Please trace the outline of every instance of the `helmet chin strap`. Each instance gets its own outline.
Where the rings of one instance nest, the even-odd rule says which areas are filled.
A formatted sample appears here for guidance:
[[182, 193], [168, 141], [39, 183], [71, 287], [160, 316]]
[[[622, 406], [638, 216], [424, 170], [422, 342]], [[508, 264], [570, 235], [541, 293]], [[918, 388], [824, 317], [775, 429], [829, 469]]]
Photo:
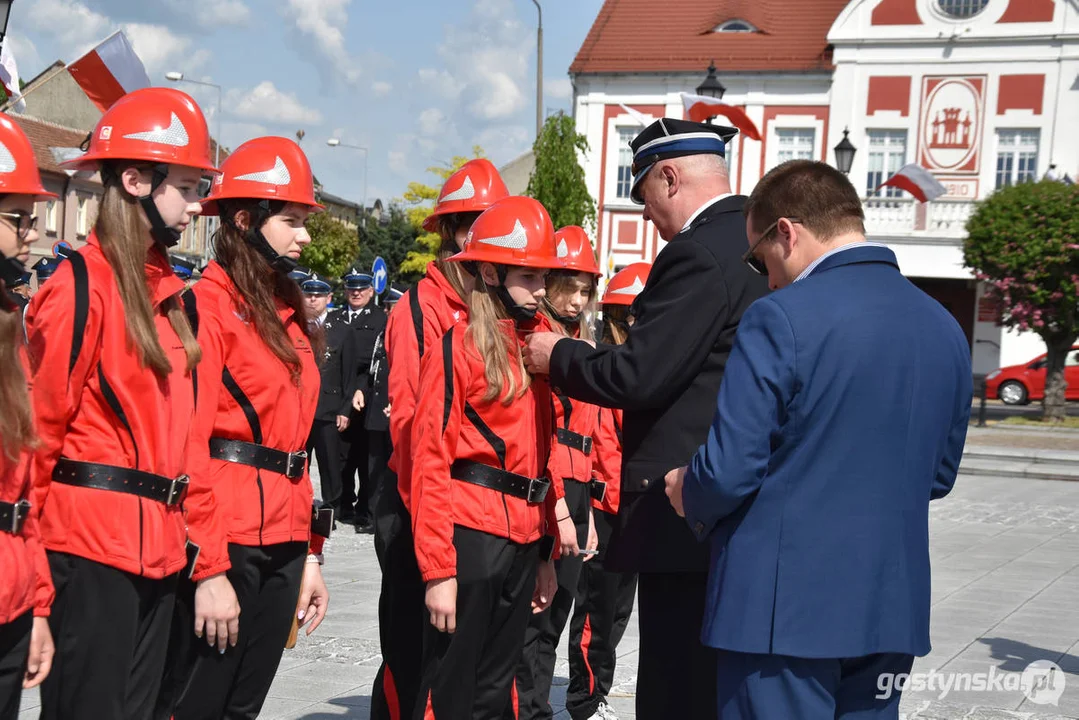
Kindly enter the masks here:
[[163, 246], [166, 250], [177, 245], [181, 237], [181, 232], [166, 224], [159, 211], [152, 197], [153, 192], [163, 183], [168, 174], [168, 164], [156, 164], [151, 169], [152, 178], [150, 192], [145, 195], [136, 197], [151, 225], [150, 232], [154, 241]]
[[568, 316], [558, 313], [545, 296], [544, 301], [550, 315], [561, 324], [569, 331], [577, 329], [580, 319], [580, 314], [572, 316]]
[[500, 265], [496, 267], [499, 280], [499, 285], [493, 287], [487, 284], [488, 289], [493, 289], [494, 293], [514, 322], [518, 324], [532, 320], [535, 316], [537, 310], [531, 310], [516, 303], [506, 287], [505, 283], [508, 271], [505, 266]]
[[22, 277], [25, 272], [25, 264], [16, 258], [8, 258], [0, 252], [0, 279], [8, 289], [15, 285]]
[[231, 214], [222, 208], [222, 216], [227, 224], [243, 236], [248, 244], [267, 260], [273, 270], [286, 275], [299, 267], [298, 262], [286, 256], [280, 255], [273, 249], [261, 230], [261, 226], [270, 213], [270, 207], [268, 201], [262, 200], [257, 204], [262, 211], [257, 218], [253, 216], [250, 220], [250, 226], [247, 231], [243, 231], [235, 225]]

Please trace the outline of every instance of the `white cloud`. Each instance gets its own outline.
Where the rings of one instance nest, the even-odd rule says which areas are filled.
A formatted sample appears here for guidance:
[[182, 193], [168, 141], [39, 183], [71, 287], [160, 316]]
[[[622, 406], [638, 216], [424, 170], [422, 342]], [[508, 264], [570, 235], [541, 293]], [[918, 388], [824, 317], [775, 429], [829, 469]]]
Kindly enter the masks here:
[[[70, 61], [78, 58], [97, 43], [106, 38], [114, 28], [110, 20], [103, 15], [92, 10], [77, 0], [35, 0], [28, 4], [29, 9], [23, 20], [31, 30], [36, 30], [51, 38], [57, 47], [65, 48], [71, 55], [65, 59]], [[24, 4], [15, 2], [13, 6], [17, 14]], [[18, 27], [18, 23], [13, 23], [13, 27]]]
[[501, 125], [486, 129], [477, 136], [476, 142], [482, 146], [486, 154], [497, 165], [501, 165], [515, 158], [530, 148], [534, 140], [534, 126], [528, 127], [520, 125]]
[[421, 112], [418, 119], [418, 122], [421, 134], [428, 137], [436, 136], [444, 133], [449, 124], [445, 115], [442, 111], [436, 108], [428, 108]]
[[573, 88], [572, 83], [569, 78], [560, 77], [558, 78], [544, 78], [544, 84], [543, 89], [545, 97], [555, 99], [563, 100], [572, 98]]
[[256, 123], [238, 122], [227, 122], [223, 124], [222, 133], [224, 146], [232, 150], [244, 142], [253, 138], [265, 136], [271, 134], [265, 126]]
[[408, 158], [407, 153], [402, 151], [390, 151], [388, 154], [388, 165], [391, 171], [400, 176], [405, 177], [409, 176]]
[[389, 82], [381, 81], [375, 81], [372, 86], [372, 91], [376, 97], [382, 97], [388, 95], [392, 90], [392, 86]]
[[194, 20], [197, 24], [205, 28], [214, 28], [220, 26], [239, 26], [247, 24], [251, 19], [250, 9], [240, 0], [167, 0], [174, 11]]
[[284, 12], [295, 24], [302, 34], [311, 38], [315, 50], [329, 61], [335, 74], [350, 84], [356, 84], [361, 76], [359, 65], [346, 49], [343, 31], [348, 21], [347, 9], [352, 0], [288, 0], [288, 4]]
[[277, 89], [271, 81], [264, 81], [250, 91], [244, 92], [236, 90], [229, 91], [225, 105], [230, 108], [232, 114], [238, 117], [256, 121], [276, 123], [300, 123], [317, 124], [323, 122], [321, 113], [301, 102], [295, 95]]
[[38, 74], [43, 68], [43, 64], [34, 44], [27, 38], [20, 34], [13, 34], [4, 38], [4, 43], [10, 43], [10, 51], [17, 64], [21, 79], [27, 81]]
[[168, 27], [152, 24], [128, 23], [121, 26], [142, 61], [153, 82], [160, 82], [160, 74], [173, 70], [189, 73], [206, 65], [210, 58], [210, 51], [203, 49], [193, 50], [191, 38], [174, 35]]
[[444, 99], [455, 100], [459, 98], [465, 87], [464, 83], [460, 82], [451, 74], [445, 70], [437, 70], [428, 68], [418, 70], [418, 75], [421, 83], [425, 88], [434, 92]]

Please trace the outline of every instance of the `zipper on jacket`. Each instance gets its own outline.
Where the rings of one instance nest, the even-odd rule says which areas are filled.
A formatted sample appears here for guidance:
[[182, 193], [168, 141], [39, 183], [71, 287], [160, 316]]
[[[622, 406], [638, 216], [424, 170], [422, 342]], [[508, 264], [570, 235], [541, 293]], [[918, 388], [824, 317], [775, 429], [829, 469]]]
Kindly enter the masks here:
[[259, 492], [260, 506], [259, 544], [262, 545], [263, 541], [262, 537], [263, 533], [265, 517], [265, 502], [264, 489], [260, 471], [256, 469], [256, 479]]

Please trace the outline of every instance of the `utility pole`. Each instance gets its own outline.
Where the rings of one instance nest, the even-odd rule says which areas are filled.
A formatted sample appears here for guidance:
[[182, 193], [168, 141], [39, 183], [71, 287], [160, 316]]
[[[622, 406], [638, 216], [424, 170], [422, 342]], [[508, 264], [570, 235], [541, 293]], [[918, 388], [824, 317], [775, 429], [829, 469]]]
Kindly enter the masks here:
[[537, 47], [536, 90], [537, 94], [536, 101], [536, 137], [538, 138], [541, 132], [543, 123], [543, 82], [542, 78], [543, 68], [543, 38], [542, 15], [542, 8], [538, 0], [532, 0], [537, 9], [538, 15], [537, 40]]

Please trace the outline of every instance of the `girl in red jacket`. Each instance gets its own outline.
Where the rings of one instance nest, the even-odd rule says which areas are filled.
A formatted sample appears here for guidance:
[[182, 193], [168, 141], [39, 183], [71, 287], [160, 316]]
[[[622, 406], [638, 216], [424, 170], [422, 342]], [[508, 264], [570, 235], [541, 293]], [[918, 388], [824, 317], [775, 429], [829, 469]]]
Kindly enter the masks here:
[[33, 298], [26, 315], [32, 373], [32, 401], [39, 443], [32, 463], [33, 505], [41, 511], [41, 530], [56, 591], [49, 622], [59, 652], [42, 689], [42, 718], [142, 718], [150, 715], [160, 684], [177, 579], [186, 562], [183, 500], [188, 487], [187, 442], [194, 405], [192, 374], [201, 353], [178, 298], [184, 283], [173, 274], [166, 251], [201, 210], [198, 191], [204, 174], [216, 172], [209, 158], [209, 137], [202, 113], [190, 97], [173, 89], [148, 88], [125, 95], [105, 112], [90, 138], [88, 153], [66, 164], [75, 170], [100, 171], [105, 191], [87, 245], [71, 255]]
[[549, 392], [526, 373], [521, 353], [523, 334], [535, 329], [547, 269], [560, 267], [550, 220], [542, 205], [530, 198], [510, 197], [493, 205], [474, 222], [462, 252], [451, 259], [472, 264], [477, 282], [469, 298], [470, 319], [453, 327], [425, 353], [412, 435], [413, 483], [412, 517], [417, 561], [424, 582], [430, 622], [425, 638], [423, 680], [415, 717], [454, 720], [500, 718], [510, 704], [515, 665], [520, 658], [531, 605], [537, 613], [548, 605], [554, 593], [553, 565], [539, 547], [547, 529], [554, 524], [554, 495], [547, 493], [551, 482], [542, 476], [552, 433]]
[[[558, 643], [572, 609], [582, 565], [580, 550], [596, 551], [596, 540], [591, 511], [594, 441], [598, 421], [599, 407], [572, 399], [552, 387], [555, 425], [548, 468], [558, 502], [556, 509], [562, 558], [555, 564], [559, 586], [549, 611], [533, 616], [527, 632], [523, 657], [517, 672], [520, 720], [553, 717], [549, 699]], [[555, 233], [557, 249], [565, 267], [548, 274], [543, 310], [555, 330], [574, 338], [593, 341], [588, 311], [593, 308], [599, 269], [592, 246], [585, 231], [577, 226], [568, 226]]]
[[49, 673], [54, 649], [47, 621], [52, 590], [45, 553], [31, 505], [28, 466], [30, 451], [34, 443], [32, 418], [27, 388], [25, 345], [20, 307], [9, 294], [11, 287], [23, 276], [31, 245], [37, 240], [36, 219], [33, 215], [34, 201], [57, 197], [43, 187], [29, 139], [9, 117], [0, 113], [0, 407], [5, 408], [0, 414], [0, 579], [0, 700], [0, 720], [12, 720], [18, 716], [22, 689], [38, 686]]
[[390, 464], [397, 477], [397, 490], [379, 492], [379, 506], [375, 508], [376, 546], [382, 571], [379, 617], [382, 663], [373, 683], [371, 720], [403, 720], [411, 717], [419, 688], [426, 609], [424, 605], [424, 586], [417, 569], [411, 529], [411, 450], [410, 437], [418, 393], [421, 359], [451, 326], [468, 318], [466, 298], [473, 286], [473, 278], [461, 263], [447, 261], [460, 250], [475, 219], [493, 204], [509, 195], [493, 163], [482, 158], [469, 161], [446, 180], [433, 213], [424, 221], [424, 229], [440, 234], [441, 244], [436, 261], [427, 265], [426, 276], [403, 296], [389, 316], [385, 337], [385, 349], [390, 362], [388, 385], [392, 454]]
[[[633, 607], [637, 578], [635, 573], [605, 570], [603, 553], [609, 541], [618, 511], [620, 492], [622, 447], [621, 434], [622, 413], [620, 409], [600, 408], [599, 423], [593, 446], [594, 486], [603, 490], [593, 494], [593, 518], [601, 553], [582, 568], [571, 622], [569, 652], [570, 682], [566, 697], [566, 708], [573, 720], [618, 720], [606, 698], [612, 686], [616, 660], [616, 648], [628, 623]], [[630, 312], [633, 301], [644, 287], [651, 265], [643, 262], [631, 264], [613, 276], [607, 285], [602, 301], [604, 324], [603, 343], [620, 344], [625, 342], [632, 319]]]
[[[205, 640], [193, 644], [190, 669], [176, 671], [182, 688], [173, 714], [176, 720], [257, 717], [267, 695], [296, 616], [311, 634], [325, 616], [328, 594], [320, 572], [322, 538], [312, 537], [312, 488], [304, 450], [314, 417], [321, 382], [316, 359], [322, 354], [322, 339], [306, 323], [301, 288], [288, 276], [310, 238], [303, 224], [311, 211], [323, 209], [315, 201], [311, 168], [300, 146], [285, 137], [264, 137], [245, 142], [225, 160], [203, 212], [221, 217], [223, 227], [215, 237], [216, 256], [193, 289], [188, 312], [198, 317], [198, 337], [204, 353], [198, 372], [198, 410], [190, 448], [192, 473], [207, 479], [212, 492], [196, 496], [189, 505], [189, 517], [200, 520], [189, 534], [199, 549], [191, 579], [197, 584], [193, 596], [181, 595], [180, 615], [195, 615], [194, 632]], [[217, 608], [205, 621], [199, 607]]]

